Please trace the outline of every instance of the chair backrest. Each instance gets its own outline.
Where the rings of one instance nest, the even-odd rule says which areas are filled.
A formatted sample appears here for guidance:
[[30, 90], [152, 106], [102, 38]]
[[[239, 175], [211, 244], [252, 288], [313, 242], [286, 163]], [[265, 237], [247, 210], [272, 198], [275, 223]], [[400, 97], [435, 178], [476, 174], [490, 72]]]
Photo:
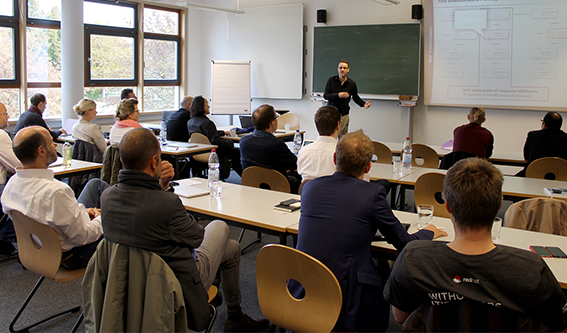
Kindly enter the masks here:
[[[256, 263], [256, 273], [258, 298], [261, 309], [266, 318], [275, 325], [281, 328], [295, 332], [330, 332], [336, 323], [342, 307], [342, 295], [340, 286], [334, 274], [322, 263], [313, 257], [295, 249], [281, 245], [271, 244], [263, 247], [259, 252]], [[291, 278], [302, 285], [305, 291], [305, 297], [299, 301], [290, 294], [287, 283]]]
[[[200, 133], [191, 133], [190, 142], [192, 143], [211, 144], [207, 136], [204, 135]], [[204, 154], [199, 154], [191, 156], [191, 158], [198, 162], [203, 163], [208, 163], [210, 153], [202, 153]]]
[[415, 206], [422, 204], [429, 204], [434, 206], [434, 216], [443, 217], [451, 217], [445, 206], [444, 201], [442, 198], [443, 182], [446, 175], [439, 173], [427, 173], [420, 176], [415, 183], [414, 194]]
[[567, 180], [567, 160], [562, 159], [557, 157], [545, 157], [536, 160], [529, 164], [526, 171], [526, 177], [529, 178], [547, 179], [564, 181]]
[[412, 312], [403, 325], [401, 332], [544, 332], [549, 331], [549, 327], [538, 320], [529, 316], [533, 314], [525, 314], [502, 307], [498, 307], [467, 299], [461, 301], [445, 304], [433, 306], [429, 305], [422, 305]]
[[261, 188], [269, 188], [267, 189], [288, 193], [290, 193], [290, 186], [287, 178], [278, 171], [257, 166], [251, 166], [244, 170], [241, 177], [241, 181], [242, 185]]
[[278, 119], [278, 129], [286, 129], [286, 125], [289, 124], [289, 130], [298, 130], [300, 129], [300, 125], [298, 117], [295, 114], [289, 112], [282, 114]]
[[448, 170], [449, 169], [456, 163], [462, 159], [464, 159], [472, 157], [476, 157], [477, 156], [473, 154], [468, 152], [462, 151], [455, 151], [448, 154], [444, 155], [440, 163], [439, 168], [440, 169]]
[[[416, 167], [433, 168], [439, 168], [439, 156], [436, 151], [427, 145], [415, 143], [416, 144], [412, 144], [412, 166]], [[416, 163], [416, 159], [421, 159], [419, 160]], [[424, 160], [422, 164], [420, 160]]]
[[298, 193], [300, 196], [303, 187], [305, 184], [311, 180], [313, 179], [306, 179], [308, 180], [303, 180], [299, 187]]
[[567, 201], [548, 198], [534, 198], [520, 201], [510, 206], [505, 214], [504, 222], [505, 226], [519, 229], [554, 234], [563, 236], [567, 236]]
[[377, 159], [376, 163], [391, 164], [392, 164], [392, 154], [391, 150], [387, 146], [382, 143], [374, 141], [372, 141], [372, 142], [374, 149], [374, 155], [376, 155]]
[[62, 251], [60, 241], [54, 230], [49, 226], [38, 222], [30, 218], [18, 211], [11, 211], [10, 216], [13, 222], [17, 238], [19, 258], [23, 266], [35, 273], [51, 279], [55, 278], [60, 267], [62, 256]]

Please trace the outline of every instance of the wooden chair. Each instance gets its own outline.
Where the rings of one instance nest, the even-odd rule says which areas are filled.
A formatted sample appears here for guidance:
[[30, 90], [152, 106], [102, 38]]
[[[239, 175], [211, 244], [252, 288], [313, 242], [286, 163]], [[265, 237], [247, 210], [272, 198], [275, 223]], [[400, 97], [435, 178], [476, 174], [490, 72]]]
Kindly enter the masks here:
[[273, 190], [283, 192], [290, 193], [290, 186], [288, 181], [286, 177], [279, 172], [275, 170], [265, 168], [256, 166], [252, 166], [247, 168], [243, 171], [241, 179], [242, 185], [261, 188]]
[[416, 209], [419, 204], [430, 204], [434, 206], [434, 216], [450, 218], [450, 215], [446, 208], [441, 194], [443, 190], [443, 182], [446, 175], [439, 173], [427, 173], [420, 176], [415, 183], [414, 193], [415, 205]]
[[306, 179], [308, 180], [303, 180], [301, 184], [300, 185], [298, 192], [299, 195], [301, 195], [301, 192], [304, 185], [311, 180], [313, 179]]
[[[199, 174], [207, 175], [208, 165], [208, 161], [210, 156], [210, 152], [207, 153], [191, 155], [192, 165], [193, 169], [197, 169]], [[200, 133], [192, 133], [190, 137], [190, 142], [193, 143], [207, 144], [209, 145], [211, 144], [207, 136]], [[195, 170], [193, 176], [197, 173]]]
[[[258, 298], [261, 309], [265, 317], [275, 325], [281, 328], [295, 332], [330, 332], [335, 325], [342, 307], [342, 295], [340, 286], [335, 276], [323, 263], [309, 255], [292, 248], [276, 244], [271, 244], [263, 247], [259, 252], [256, 263], [256, 273]], [[305, 290], [305, 297], [299, 301], [290, 294], [287, 283], [291, 279], [299, 282]]]
[[[428, 146], [423, 144], [419, 144], [415, 143], [416, 144], [412, 144], [412, 166], [416, 167], [433, 168], [437, 169], [439, 166], [439, 156], [435, 150]], [[421, 164], [417, 163], [415, 159], [422, 159], [423, 163]]]
[[374, 147], [374, 153], [377, 157], [377, 159], [376, 163], [388, 164], [392, 164], [392, 153], [390, 149], [385, 145], [382, 143], [374, 141], [372, 141], [372, 143]]
[[290, 124], [289, 125], [289, 130], [298, 130], [300, 129], [300, 125], [298, 117], [294, 114], [289, 112], [282, 114], [278, 119], [278, 129], [286, 129], [286, 125]]
[[[69, 313], [77, 312], [82, 308], [78, 306], [48, 317], [19, 330], [14, 329], [15, 324], [30, 301], [46, 277], [56, 281], [64, 282], [76, 279], [84, 275], [85, 268], [73, 270], [69, 270], [60, 266], [62, 258], [62, 251], [61, 244], [57, 235], [53, 229], [49, 226], [38, 222], [17, 211], [11, 211], [10, 216], [13, 221], [17, 239], [19, 257], [22, 265], [30, 271], [40, 275], [40, 277], [11, 322], [9, 326], [10, 332], [26, 332], [35, 327], [45, 322]], [[74, 325], [72, 332], [75, 332], [83, 319], [82, 313]]]
[[559, 180], [563, 181], [567, 180], [567, 160], [562, 159], [557, 157], [545, 157], [536, 160], [529, 164], [526, 171], [526, 177], [529, 178], [547, 179], [554, 180]]

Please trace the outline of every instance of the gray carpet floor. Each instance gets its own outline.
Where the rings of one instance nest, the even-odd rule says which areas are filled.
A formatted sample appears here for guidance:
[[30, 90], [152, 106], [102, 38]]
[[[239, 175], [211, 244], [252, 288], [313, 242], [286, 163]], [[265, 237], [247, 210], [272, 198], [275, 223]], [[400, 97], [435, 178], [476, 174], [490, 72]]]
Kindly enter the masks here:
[[[43, 283], [20, 319], [21, 324], [17, 325], [16, 329], [61, 310], [73, 307], [81, 304], [81, 286], [82, 278], [67, 282], [56, 282], [46, 279]], [[16, 260], [11, 260], [0, 263], [0, 332], [8, 332], [8, 325], [27, 295], [38, 279], [37, 275], [24, 269]], [[249, 252], [242, 256], [240, 270], [241, 279], [242, 305], [244, 312], [255, 318], [263, 317], [258, 302], [256, 290], [255, 265], [257, 254], [263, 245], [273, 243], [279, 243], [279, 238], [268, 235], [262, 235], [262, 242]], [[34, 332], [69, 332], [73, 326], [79, 314], [75, 313], [48, 322], [38, 327]], [[224, 303], [218, 309], [218, 315], [213, 328], [213, 332], [222, 332], [224, 320], [228, 317]], [[413, 211], [413, 191], [407, 191], [405, 211]], [[256, 232], [247, 231], [243, 240], [243, 244], [247, 244], [256, 238]], [[390, 323], [389, 332], [399, 331], [400, 326], [390, 317]], [[237, 239], [241, 229], [230, 226], [232, 239]], [[240, 184], [240, 178], [234, 172], [227, 181]], [[498, 215], [502, 217], [511, 202], [505, 202]], [[80, 325], [79, 332], [84, 332], [84, 325]], [[209, 222], [201, 219], [200, 223], [205, 225]], [[290, 237], [287, 245], [292, 246]]]

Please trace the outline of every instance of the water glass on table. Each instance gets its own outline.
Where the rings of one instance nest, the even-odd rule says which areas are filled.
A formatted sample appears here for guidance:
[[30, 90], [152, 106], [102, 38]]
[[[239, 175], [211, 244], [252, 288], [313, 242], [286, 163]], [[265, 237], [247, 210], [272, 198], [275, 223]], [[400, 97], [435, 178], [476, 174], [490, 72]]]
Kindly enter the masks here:
[[431, 224], [433, 216], [434, 209], [433, 205], [425, 204], [421, 204], [417, 206], [418, 220], [417, 226], [419, 230], [420, 229], [423, 228]]
[[493, 243], [498, 243], [500, 238], [500, 234], [502, 225], [502, 219], [496, 216], [493, 222], [491, 233]]
[[402, 173], [402, 162], [399, 156], [394, 156], [393, 159], [393, 173], [396, 175], [398, 175]]

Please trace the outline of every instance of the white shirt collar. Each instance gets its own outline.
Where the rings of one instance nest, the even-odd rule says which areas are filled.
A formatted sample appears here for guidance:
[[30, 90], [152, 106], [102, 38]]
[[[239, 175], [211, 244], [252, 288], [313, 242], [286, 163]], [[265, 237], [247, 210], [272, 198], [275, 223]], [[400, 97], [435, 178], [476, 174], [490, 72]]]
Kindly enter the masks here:
[[49, 180], [53, 180], [54, 178], [54, 174], [53, 170], [49, 169], [22, 169], [21, 167], [17, 167], [16, 170], [16, 174], [18, 177], [25, 178], [33, 178], [35, 177], [40, 178], [44, 178]]

